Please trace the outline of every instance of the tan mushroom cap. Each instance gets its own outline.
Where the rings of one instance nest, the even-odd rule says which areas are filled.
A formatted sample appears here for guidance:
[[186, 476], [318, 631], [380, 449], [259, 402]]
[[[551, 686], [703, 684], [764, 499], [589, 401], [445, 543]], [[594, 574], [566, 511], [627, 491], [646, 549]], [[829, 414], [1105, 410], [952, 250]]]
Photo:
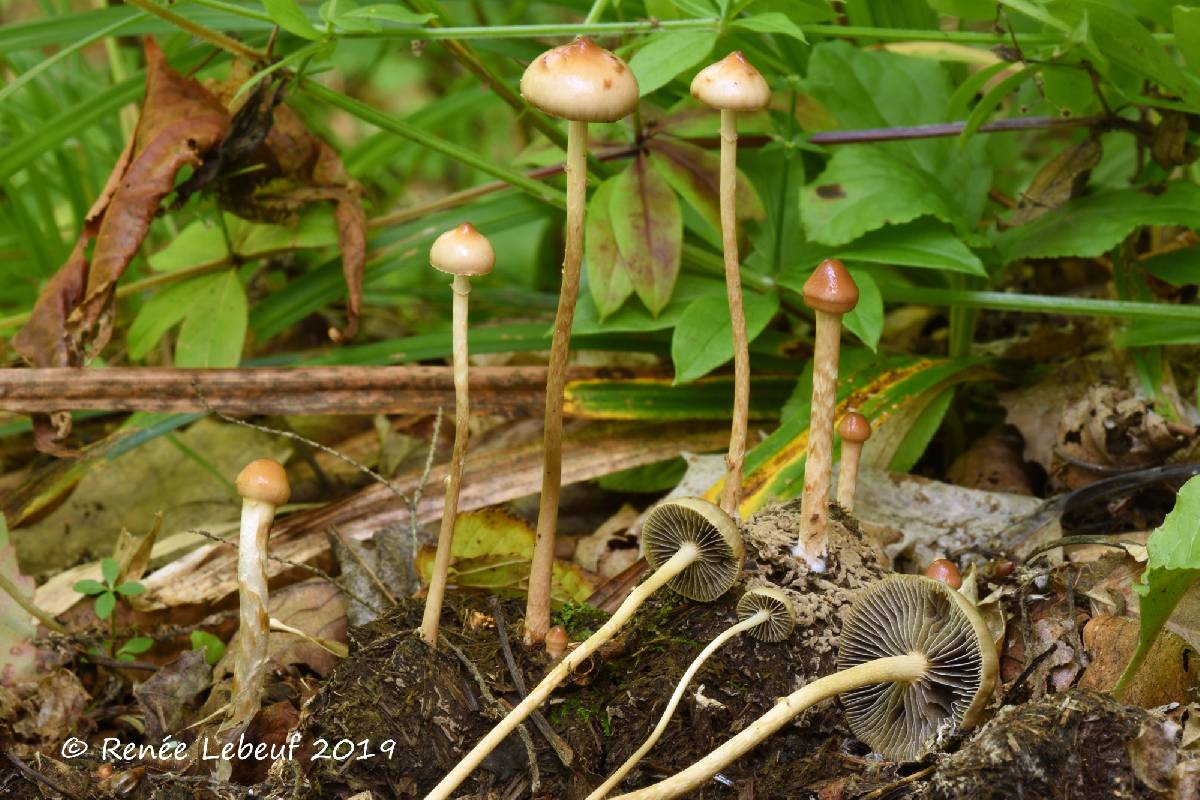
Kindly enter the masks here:
[[237, 491], [244, 499], [257, 501], [276, 506], [284, 505], [290, 497], [290, 484], [284, 467], [274, 459], [265, 458], [255, 460], [246, 465], [238, 475], [235, 483]]
[[839, 424], [838, 433], [843, 442], [858, 444], [866, 442], [870, 437], [872, 432], [869, 420], [863, 415], [856, 411], [849, 411], [843, 418]]
[[995, 647], [984, 620], [969, 600], [943, 583], [918, 575], [893, 575], [864, 589], [844, 617], [838, 659], [839, 670], [884, 657], [918, 652], [930, 662], [926, 675], [917, 681], [880, 683], [843, 693], [841, 699], [850, 728], [858, 738], [889, 759], [911, 761], [927, 753], [939, 735], [976, 725], [995, 685], [998, 663]]
[[702, 103], [713, 108], [737, 111], [755, 111], [766, 107], [770, 101], [770, 88], [761, 74], [744, 56], [740, 51], [734, 51], [723, 59], [701, 70], [695, 77], [691, 85], [691, 94]]
[[492, 271], [495, 261], [495, 253], [489, 240], [469, 222], [440, 234], [432, 245], [429, 258], [431, 266], [440, 271], [451, 275], [472, 277], [486, 275]]
[[791, 599], [780, 589], [769, 586], [759, 586], [748, 589], [737, 604], [737, 612], [740, 620], [747, 620], [760, 611], [767, 611], [770, 616], [762, 623], [751, 629], [749, 633], [759, 640], [772, 643], [783, 641], [793, 632], [796, 622], [796, 613]]
[[560, 657], [564, 654], [569, 643], [569, 637], [565, 628], [559, 624], [550, 628], [547, 632], [544, 642], [547, 653], [551, 658], [556, 659]]
[[627, 116], [638, 105], [639, 91], [636, 79], [626, 63], [608, 50], [600, 47], [585, 36], [569, 44], [554, 48], [537, 57], [525, 70], [520, 85], [521, 95], [533, 105], [546, 113], [569, 120], [592, 122], [612, 122]]
[[698, 498], [678, 498], [661, 502], [647, 513], [642, 528], [642, 552], [648, 563], [656, 569], [671, 558], [686, 543], [695, 543], [700, 550], [697, 559], [667, 583], [677, 593], [694, 601], [709, 602], [721, 596], [735, 583], [741, 572], [744, 555], [743, 541], [736, 522], [716, 505]]
[[840, 260], [834, 259], [824, 259], [802, 287], [805, 304], [811, 309], [838, 314], [845, 314], [854, 308], [859, 298], [858, 289], [853, 279]]

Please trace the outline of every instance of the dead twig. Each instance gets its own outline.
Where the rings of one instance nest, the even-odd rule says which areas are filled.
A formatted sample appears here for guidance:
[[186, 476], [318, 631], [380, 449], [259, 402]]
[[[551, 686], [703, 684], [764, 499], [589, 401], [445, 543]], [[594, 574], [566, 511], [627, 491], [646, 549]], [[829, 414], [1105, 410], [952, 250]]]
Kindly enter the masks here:
[[931, 765], [918, 771], [887, 784], [865, 795], [863, 795], [857, 800], [878, 800], [898, 788], [926, 777], [936, 769], [936, 765]]
[[35, 782], [41, 783], [64, 796], [75, 800], [79, 800], [79, 795], [67, 789], [55, 780], [30, 767], [16, 755], [6, 751], [5, 755], [8, 761], [20, 772], [26, 777]]

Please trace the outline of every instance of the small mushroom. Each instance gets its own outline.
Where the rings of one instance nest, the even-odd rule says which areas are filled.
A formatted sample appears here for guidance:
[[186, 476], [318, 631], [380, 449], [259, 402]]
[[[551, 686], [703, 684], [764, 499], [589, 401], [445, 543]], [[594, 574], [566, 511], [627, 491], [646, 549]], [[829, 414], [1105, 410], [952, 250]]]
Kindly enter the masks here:
[[541, 643], [550, 625], [550, 591], [561, 480], [561, 444], [563, 395], [571, 329], [580, 280], [587, 181], [586, 162], [588, 122], [614, 122], [626, 116], [637, 107], [639, 93], [637, 82], [628, 66], [612, 53], [584, 37], [544, 53], [531, 62], [521, 78], [521, 93], [532, 105], [548, 113], [568, 120], [568, 149], [565, 167], [567, 179], [565, 248], [559, 301], [555, 318], [547, 376], [545, 420], [543, 435], [543, 476], [534, 553], [531, 560], [525, 624], [526, 644]]
[[944, 558], [940, 558], [933, 561], [928, 565], [924, 573], [927, 577], [939, 581], [956, 590], [962, 587], [962, 578], [959, 570], [953, 562]]
[[738, 136], [736, 120], [737, 111], [755, 111], [766, 107], [770, 100], [770, 89], [762, 75], [749, 63], [739, 50], [698, 72], [691, 85], [691, 94], [707, 106], [720, 110], [721, 159], [720, 164], [720, 215], [727, 294], [733, 343], [735, 381], [731, 436], [727, 458], [727, 473], [721, 499], [721, 507], [731, 515], [736, 515], [739, 503], [748, 424], [750, 373], [749, 353], [742, 294], [737, 236], [736, 195], [737, 174], [736, 161]]
[[642, 530], [643, 554], [654, 570], [644, 582], [635, 588], [604, 624], [591, 636], [568, 653], [525, 698], [485, 736], [427, 796], [424, 800], [446, 800], [486, 757], [582, 663], [601, 646], [613, 638], [641, 605], [660, 588], [667, 586], [684, 597], [703, 602], [711, 602], [726, 592], [740, 576], [744, 554], [742, 540], [736, 523], [717, 506], [699, 498], [681, 498], [662, 502], [647, 513]]
[[649, 787], [620, 796], [615, 800], [666, 800], [693, 790], [817, 702], [840, 694], [851, 731], [875, 750], [893, 760], [912, 760], [928, 752], [938, 735], [977, 724], [994, 687], [999, 659], [983, 618], [968, 600], [942, 583], [920, 576], [895, 574], [865, 589], [852, 605], [843, 621], [838, 662], [840, 671], [810, 683], [785, 698], [734, 737], [685, 770]]
[[608, 779], [588, 796], [587, 800], [600, 800], [608, 795], [657, 742], [665, 731], [686, 689], [698, 671], [712, 654], [734, 636], [746, 631], [760, 641], [775, 643], [782, 641], [795, 629], [796, 615], [792, 602], [785, 593], [774, 587], [762, 586], [749, 589], [737, 604], [738, 622], [721, 632], [693, 660], [679, 681], [658, 723], [646, 740]]
[[851, 409], [843, 418], [838, 428], [838, 434], [842, 441], [841, 459], [837, 495], [837, 502], [847, 511], [853, 510], [857, 479], [862, 448], [871, 435], [870, 421], [863, 414]]
[[815, 313], [815, 346], [813, 360], [813, 389], [802, 500], [799, 540], [794, 552], [797, 557], [803, 558], [813, 571], [824, 572], [827, 546], [828, 500], [831, 479], [834, 414], [836, 402], [838, 369], [842, 316], [854, 308], [858, 300], [858, 289], [851, 276], [839, 260], [824, 259], [803, 286], [804, 301]]
[[545, 640], [545, 646], [547, 654], [552, 661], [556, 661], [562, 657], [565, 653], [569, 643], [569, 637], [567, 631], [562, 625], [551, 627], [547, 633]]
[[249, 463], [236, 477], [236, 489], [243, 499], [238, 550], [239, 627], [234, 658], [231, 700], [228, 718], [230, 723], [237, 724], [250, 720], [259, 709], [268, 666], [269, 619], [268, 610], [268, 588], [266, 572], [267, 540], [277, 507], [286, 503], [290, 496], [290, 487], [286, 471], [276, 460], [259, 459]]
[[468, 354], [468, 301], [470, 290], [470, 278], [489, 274], [494, 266], [495, 256], [491, 243], [469, 222], [442, 234], [434, 241], [430, 253], [430, 264], [434, 269], [453, 276], [452, 336], [453, 372], [455, 392], [455, 435], [447, 475], [442, 517], [436, 553], [421, 624], [421, 637], [432, 647], [437, 648], [438, 630], [446, 584], [463, 469], [469, 435]]

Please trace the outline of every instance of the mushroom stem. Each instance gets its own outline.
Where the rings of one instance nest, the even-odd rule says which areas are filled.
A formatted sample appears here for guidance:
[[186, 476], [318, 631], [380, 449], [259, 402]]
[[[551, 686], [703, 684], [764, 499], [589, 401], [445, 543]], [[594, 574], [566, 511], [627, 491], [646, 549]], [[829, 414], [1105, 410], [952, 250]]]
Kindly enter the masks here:
[[545, 415], [543, 438], [543, 475], [534, 552], [531, 560], [525, 622], [525, 642], [530, 645], [542, 642], [549, 627], [550, 609], [550, 591], [561, 482], [563, 395], [571, 329], [580, 281], [586, 189], [587, 122], [571, 120], [568, 127], [568, 148], [565, 168], [567, 179], [565, 247], [560, 295], [555, 320], [547, 376]]
[[853, 510], [861, 452], [863, 446], [861, 442], [852, 442], [843, 440], [837, 492], [837, 502], [848, 512]]
[[812, 568], [822, 571], [827, 545], [828, 502], [831, 479], [834, 414], [836, 401], [841, 322], [842, 315], [817, 309], [816, 314], [813, 385], [804, 486], [801, 505], [801, 526], [798, 552]]
[[424, 800], [445, 800], [513, 730], [531, 714], [571, 672], [602, 645], [613, 637], [647, 599], [696, 560], [700, 554], [698, 545], [686, 542], [644, 582], [634, 589], [608, 620], [592, 635], [564, 657], [528, 695], [503, 718], [439, 783]]
[[268, 586], [266, 573], [267, 541], [276, 508], [272, 503], [244, 497], [241, 518], [237, 566], [239, 589], [240, 620], [234, 660], [231, 705], [229, 718], [232, 723], [238, 723], [250, 720], [259, 709], [268, 666], [269, 623], [268, 602]]
[[752, 616], [729, 627], [712, 640], [694, 659], [679, 681], [657, 725], [639, 748], [602, 784], [588, 796], [586, 800], [601, 800], [606, 797], [657, 742], [665, 731], [684, 692], [697, 672], [714, 652], [733, 637], [745, 631], [752, 629], [766, 621], [770, 616], [770, 612], [764, 609], [757, 612]]
[[438, 630], [446, 585], [463, 470], [469, 437], [468, 340], [468, 301], [470, 290], [470, 278], [463, 275], [455, 275], [451, 284], [453, 296], [452, 321], [453, 380], [455, 389], [455, 433], [446, 483], [443, 511], [435, 559], [421, 624], [421, 637], [432, 647], [437, 648]]
[[741, 492], [742, 472], [747, 437], [750, 378], [749, 353], [743, 304], [736, 225], [736, 161], [738, 136], [736, 124], [736, 110], [723, 107], [720, 122], [721, 153], [720, 158], [720, 214], [727, 294], [732, 336], [735, 377], [730, 442], [726, 459], [727, 475], [721, 499], [721, 508], [729, 514], [736, 517]]
[[696, 789], [718, 772], [760, 743], [808, 708], [827, 698], [862, 687], [883, 683], [916, 681], [924, 676], [929, 667], [927, 659], [918, 652], [869, 661], [814, 681], [778, 701], [775, 706], [738, 734], [697, 762], [680, 772], [651, 786], [619, 796], [613, 800], [666, 800]]

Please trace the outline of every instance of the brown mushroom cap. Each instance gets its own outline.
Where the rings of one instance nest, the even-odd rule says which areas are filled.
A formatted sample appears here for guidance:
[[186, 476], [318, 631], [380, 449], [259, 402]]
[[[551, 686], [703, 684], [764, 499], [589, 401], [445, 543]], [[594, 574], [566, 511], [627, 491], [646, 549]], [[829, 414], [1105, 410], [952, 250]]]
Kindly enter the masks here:
[[782, 590], [769, 586], [760, 586], [749, 589], [740, 599], [737, 605], [737, 612], [740, 620], [747, 620], [760, 611], [767, 611], [770, 615], [766, 621], [749, 630], [749, 634], [762, 641], [775, 643], [782, 641], [788, 637], [794, 629], [796, 621], [795, 609], [791, 600]]
[[547, 653], [550, 657], [556, 659], [560, 657], [564, 654], [569, 643], [569, 637], [567, 632], [564, 627], [559, 624], [550, 628], [547, 632], [544, 642]]
[[845, 314], [854, 308], [859, 298], [858, 289], [853, 279], [840, 260], [834, 259], [824, 259], [802, 287], [805, 304], [812, 309], [838, 314]]
[[290, 484], [285, 470], [281, 464], [273, 459], [265, 458], [253, 461], [246, 465], [238, 475], [235, 484], [238, 492], [243, 498], [278, 506], [285, 504], [290, 496]]
[[869, 439], [872, 431], [869, 420], [863, 415], [856, 411], [850, 411], [844, 416], [839, 425], [838, 433], [843, 442], [858, 444], [863, 443]]
[[495, 253], [489, 240], [469, 222], [440, 234], [432, 245], [429, 258], [431, 266], [440, 271], [451, 275], [472, 277], [485, 275], [491, 272], [495, 262]]
[[956, 590], [962, 587], [962, 578], [959, 569], [952, 561], [943, 558], [932, 561], [927, 567], [924, 573], [926, 577], [939, 581]]
[[985, 622], [969, 600], [943, 583], [917, 575], [893, 575], [863, 590], [844, 617], [837, 666], [844, 669], [883, 657], [919, 653], [930, 662], [926, 676], [914, 682], [887, 682], [842, 693], [841, 698], [849, 726], [858, 738], [889, 759], [905, 761], [917, 759], [929, 750], [939, 735], [975, 725], [994, 687], [997, 671], [997, 654]]
[[701, 70], [695, 77], [691, 85], [691, 94], [701, 102], [712, 108], [740, 111], [755, 111], [766, 107], [770, 100], [770, 89], [764, 78], [748, 61], [740, 51], [734, 51], [723, 59]]
[[585, 36], [569, 44], [554, 48], [537, 57], [526, 69], [521, 79], [520, 90], [523, 97], [536, 107], [549, 114], [569, 120], [593, 122], [613, 122], [630, 114], [638, 104], [639, 91], [636, 79], [626, 63], [609, 51], [600, 47]]
[[661, 502], [647, 513], [642, 528], [642, 554], [655, 570], [671, 558], [685, 543], [693, 543], [699, 547], [699, 557], [667, 584], [677, 593], [694, 601], [709, 602], [724, 594], [740, 576], [744, 555], [743, 542], [737, 525], [729, 515], [712, 503], [698, 498], [678, 498]]

